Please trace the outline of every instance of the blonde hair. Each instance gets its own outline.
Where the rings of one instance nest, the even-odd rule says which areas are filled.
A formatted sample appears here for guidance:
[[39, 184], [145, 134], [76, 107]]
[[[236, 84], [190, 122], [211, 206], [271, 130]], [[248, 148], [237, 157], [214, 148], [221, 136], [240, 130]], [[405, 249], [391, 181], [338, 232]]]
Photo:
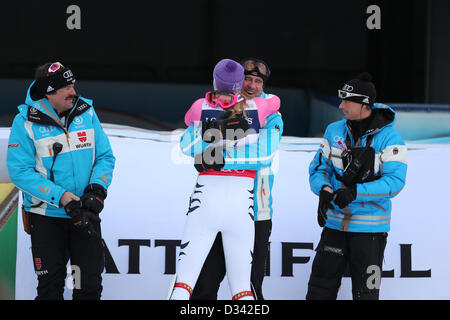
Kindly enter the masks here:
[[[226, 118], [231, 118], [236, 117], [237, 114], [243, 113], [243, 114], [246, 119], [247, 115], [245, 109], [247, 105], [245, 96], [241, 95], [241, 93], [239, 92], [234, 92], [233, 94], [240, 96], [243, 100], [237, 103], [233, 106], [228, 109], [227, 110], [231, 111], [230, 115]], [[215, 80], [213, 77], [213, 86], [214, 90], [218, 90], [216, 86]]]
[[232, 118], [237, 116], [239, 114], [243, 113], [243, 115], [246, 119], [247, 117], [247, 115], [245, 110], [247, 105], [247, 99], [243, 96], [241, 96], [243, 100], [237, 103], [233, 106], [228, 109], [229, 111], [230, 109], [231, 113], [228, 118]]

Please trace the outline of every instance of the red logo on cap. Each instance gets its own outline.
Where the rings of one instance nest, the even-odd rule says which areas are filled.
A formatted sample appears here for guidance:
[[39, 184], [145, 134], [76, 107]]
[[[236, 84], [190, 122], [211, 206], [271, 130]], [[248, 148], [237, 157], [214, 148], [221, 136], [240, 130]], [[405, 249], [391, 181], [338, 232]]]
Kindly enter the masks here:
[[79, 132], [77, 133], [79, 141], [81, 142], [85, 142], [87, 141], [86, 132], [82, 131], [84, 132]]

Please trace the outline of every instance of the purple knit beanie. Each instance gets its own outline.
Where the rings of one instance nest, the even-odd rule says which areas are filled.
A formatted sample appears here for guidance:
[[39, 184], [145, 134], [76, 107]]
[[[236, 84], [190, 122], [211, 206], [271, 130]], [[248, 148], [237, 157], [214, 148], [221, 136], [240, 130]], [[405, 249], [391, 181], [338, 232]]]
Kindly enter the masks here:
[[217, 63], [214, 69], [213, 76], [215, 83], [216, 89], [223, 91], [230, 91], [236, 93], [240, 92], [244, 81], [244, 69], [241, 64], [233, 60], [229, 59], [223, 59]]

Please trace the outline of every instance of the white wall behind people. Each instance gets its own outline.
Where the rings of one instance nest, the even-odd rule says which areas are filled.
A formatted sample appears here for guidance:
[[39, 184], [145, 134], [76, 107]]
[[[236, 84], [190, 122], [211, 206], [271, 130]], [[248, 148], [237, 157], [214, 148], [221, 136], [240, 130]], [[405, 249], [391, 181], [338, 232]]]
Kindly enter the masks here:
[[[179, 131], [163, 133], [151, 132], [123, 127], [105, 126], [116, 158], [116, 167], [103, 212], [101, 212], [103, 237], [117, 269], [115, 273], [103, 272], [103, 299], [166, 299], [168, 290], [173, 274], [164, 274], [172, 271], [179, 248], [173, 246], [181, 239], [189, 200], [197, 175], [190, 158], [181, 155], [178, 148]], [[387, 275], [381, 282], [381, 299], [450, 299], [450, 243], [447, 236], [450, 225], [450, 199], [447, 186], [450, 179], [450, 169], [442, 161], [450, 157], [450, 144], [420, 145], [408, 144], [408, 170], [406, 188], [393, 200], [392, 221], [387, 244], [383, 268]], [[308, 180], [308, 166], [318, 147], [318, 139], [308, 139], [284, 137], [279, 154], [279, 170], [276, 176], [273, 190], [274, 198], [274, 214], [270, 258], [270, 275], [265, 278], [263, 288], [265, 299], [304, 299], [312, 263], [321, 232], [316, 219], [318, 197], [310, 191]], [[23, 231], [21, 219], [19, 219], [16, 283], [16, 299], [34, 299], [37, 283], [32, 264], [30, 238]], [[338, 299], [351, 299], [351, 280], [344, 277]], [[219, 299], [231, 299], [226, 278], [219, 291]], [[71, 299], [70, 283], [65, 291], [65, 299]]]

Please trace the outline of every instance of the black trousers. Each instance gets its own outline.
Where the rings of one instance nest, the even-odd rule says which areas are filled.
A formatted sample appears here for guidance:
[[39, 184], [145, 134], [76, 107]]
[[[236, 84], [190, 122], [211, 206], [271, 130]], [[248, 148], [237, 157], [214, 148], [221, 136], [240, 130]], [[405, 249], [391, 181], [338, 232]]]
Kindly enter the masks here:
[[[48, 217], [36, 214], [30, 213], [30, 225], [33, 263], [38, 279], [38, 283], [36, 300], [62, 300], [67, 272], [66, 265], [70, 258], [72, 268], [74, 283], [73, 300], [99, 300], [102, 292], [102, 274], [105, 264], [103, 244], [101, 238], [91, 236], [74, 228], [70, 219]], [[100, 223], [93, 223], [94, 230], [101, 234]]]
[[308, 285], [307, 300], [335, 300], [345, 271], [349, 270], [352, 281], [352, 294], [354, 300], [379, 300], [379, 286], [381, 281], [382, 265], [387, 238], [387, 233], [366, 233], [346, 232], [330, 229], [325, 227], [322, 232], [320, 241], [317, 248]]
[[[226, 274], [225, 259], [223, 250], [221, 234], [218, 233], [202, 269], [193, 291], [191, 298], [193, 300], [216, 300], [220, 284], [223, 280]], [[262, 289], [263, 279], [266, 273], [267, 267], [267, 259], [269, 252], [269, 239], [272, 227], [272, 220], [255, 221], [255, 237], [251, 275], [252, 290], [256, 300], [263, 300]]]

